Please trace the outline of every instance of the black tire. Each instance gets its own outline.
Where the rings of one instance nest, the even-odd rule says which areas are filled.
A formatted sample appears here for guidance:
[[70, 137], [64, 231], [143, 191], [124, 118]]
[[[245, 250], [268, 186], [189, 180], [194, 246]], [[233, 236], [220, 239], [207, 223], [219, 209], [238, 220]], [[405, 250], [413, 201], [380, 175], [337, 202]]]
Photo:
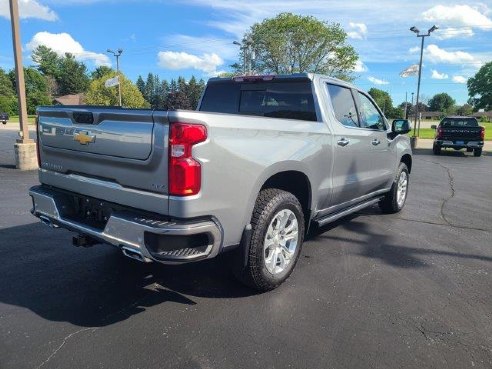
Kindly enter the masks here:
[[[399, 212], [404, 207], [406, 199], [408, 194], [409, 176], [408, 168], [405, 163], [400, 163], [398, 169], [397, 174], [392, 185], [391, 189], [379, 203], [379, 206], [383, 213], [391, 214]], [[402, 174], [403, 171], [406, 176], [406, 189], [402, 203], [398, 203], [398, 183]]]
[[466, 152], [473, 152], [474, 151], [473, 148], [466, 148]]
[[478, 148], [474, 149], [474, 153], [473, 151], [475, 157], [480, 157], [482, 153], [482, 148]]
[[[297, 198], [292, 193], [277, 189], [265, 189], [260, 192], [255, 205], [251, 220], [252, 230], [250, 242], [246, 257], [247, 265], [243, 263], [237, 263], [233, 264], [233, 273], [242, 283], [259, 291], [268, 291], [277, 287], [285, 281], [291, 274], [297, 262], [303, 244], [305, 226], [303, 210]], [[265, 262], [265, 257], [264, 242], [269, 225], [277, 214], [285, 209], [291, 210], [295, 215], [298, 225], [298, 242], [294, 253], [289, 263], [282, 272], [273, 275], [267, 268]]]
[[433, 147], [433, 151], [434, 155], [440, 155], [441, 153], [441, 147], [437, 145], [434, 145]]

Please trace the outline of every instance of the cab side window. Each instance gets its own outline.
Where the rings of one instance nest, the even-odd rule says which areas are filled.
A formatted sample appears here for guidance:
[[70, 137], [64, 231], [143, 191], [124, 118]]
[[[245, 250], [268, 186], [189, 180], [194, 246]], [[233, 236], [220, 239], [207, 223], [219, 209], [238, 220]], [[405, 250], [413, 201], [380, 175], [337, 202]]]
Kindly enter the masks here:
[[345, 87], [340, 86], [331, 84], [327, 84], [327, 86], [330, 97], [335, 114], [336, 119], [345, 126], [350, 127], [359, 127], [359, 120], [355, 103], [354, 98], [350, 89]]
[[384, 118], [370, 99], [362, 93], [358, 92], [359, 101], [360, 117], [360, 124], [362, 128], [365, 128], [381, 130], [386, 130], [386, 126]]

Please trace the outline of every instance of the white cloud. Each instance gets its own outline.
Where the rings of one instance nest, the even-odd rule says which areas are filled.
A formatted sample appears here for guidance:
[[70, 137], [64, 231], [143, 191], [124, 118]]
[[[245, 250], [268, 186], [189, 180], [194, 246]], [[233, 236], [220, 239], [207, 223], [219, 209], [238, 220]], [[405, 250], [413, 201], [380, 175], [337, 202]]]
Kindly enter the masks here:
[[426, 60], [428, 60], [432, 63], [462, 64], [475, 64], [480, 65], [481, 61], [477, 60], [474, 56], [469, 53], [461, 51], [447, 51], [438, 47], [437, 45], [431, 44], [426, 47]]
[[66, 53], [70, 53], [74, 55], [76, 59], [84, 61], [93, 61], [97, 66], [104, 65], [110, 66], [111, 64], [109, 57], [105, 54], [88, 51], [84, 49], [80, 43], [73, 39], [71, 35], [67, 33], [54, 34], [47, 32], [37, 32], [26, 46], [30, 52], [40, 45], [43, 45], [49, 47], [59, 55], [62, 56]]
[[361, 73], [368, 71], [368, 69], [366, 65], [359, 59], [360, 60], [357, 60], [355, 65], [352, 72]]
[[416, 46], [417, 47], [413, 47], [409, 49], [409, 52], [412, 54], [414, 54], [420, 51], [420, 47]]
[[468, 38], [473, 36], [474, 34], [473, 29], [469, 27], [457, 28], [449, 27], [443, 29], [438, 32], [436, 32], [436, 38], [444, 40], [444, 39], [459, 38]]
[[222, 38], [212, 35], [196, 36], [192, 36], [181, 34], [171, 34], [164, 37], [162, 47], [166, 49], [173, 49], [179, 51], [186, 51], [190, 53], [200, 55], [210, 53], [211, 50], [225, 60], [232, 60], [238, 58], [239, 52], [239, 47], [233, 44], [233, 39], [229, 37], [227, 38]]
[[354, 39], [365, 39], [367, 36], [368, 30], [366, 24], [362, 23], [357, 23], [351, 22], [350, 21], [349, 26], [351, 30], [347, 32], [348, 37]]
[[389, 84], [389, 82], [385, 80], [380, 79], [370, 76], [366, 78], [372, 83], [378, 85], [385, 85]]
[[436, 70], [432, 70], [432, 73], [431, 78], [434, 79], [442, 80], [444, 79], [448, 79], [449, 77], [448, 75], [444, 73], [440, 73]]
[[[19, 0], [19, 16], [21, 19], [32, 18], [40, 19], [50, 21], [54, 21], [58, 19], [58, 17], [56, 13], [48, 7], [39, 3], [37, 0]], [[5, 18], [10, 19], [10, 15], [9, 0], [0, 0], [0, 16]]]
[[463, 84], [467, 83], [467, 78], [463, 77], [465, 76], [456, 75], [452, 77], [452, 81], [456, 83]]
[[423, 19], [430, 22], [440, 22], [450, 27], [464, 27], [477, 28], [485, 30], [490, 30], [492, 26], [492, 20], [484, 15], [484, 5], [481, 10], [475, 8], [468, 5], [455, 5], [449, 6], [441, 5], [437, 5], [422, 13]]
[[160, 67], [174, 70], [185, 69], [193, 69], [200, 70], [210, 75], [215, 75], [218, 73], [217, 68], [223, 64], [224, 62], [221, 57], [214, 53], [205, 53], [201, 56], [191, 54], [184, 52], [162, 51], [158, 53], [158, 64]]

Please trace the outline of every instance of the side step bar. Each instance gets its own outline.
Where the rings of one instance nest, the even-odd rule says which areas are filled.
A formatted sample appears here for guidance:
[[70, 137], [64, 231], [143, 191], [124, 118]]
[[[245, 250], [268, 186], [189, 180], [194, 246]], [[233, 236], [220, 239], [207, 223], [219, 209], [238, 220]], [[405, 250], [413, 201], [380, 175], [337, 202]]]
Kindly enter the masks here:
[[339, 212], [333, 213], [326, 216], [322, 218], [313, 220], [317, 225], [319, 227], [323, 226], [355, 212], [378, 203], [383, 197], [379, 197], [374, 199], [374, 198], [352, 206]]

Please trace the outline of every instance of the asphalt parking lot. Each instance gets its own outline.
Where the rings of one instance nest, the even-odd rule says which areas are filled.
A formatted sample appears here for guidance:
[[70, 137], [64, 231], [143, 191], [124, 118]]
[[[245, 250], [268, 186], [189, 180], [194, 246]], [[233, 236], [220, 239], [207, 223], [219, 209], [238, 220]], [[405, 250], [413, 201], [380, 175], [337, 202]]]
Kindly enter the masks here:
[[37, 172], [19, 172], [12, 168], [11, 137], [2, 130], [0, 134], [0, 368], [378, 368], [492, 368], [492, 156], [487, 154], [479, 158], [464, 153], [450, 152], [437, 157], [427, 149], [416, 150], [407, 205], [399, 215], [382, 215], [375, 206], [314, 233], [305, 244], [297, 267], [290, 279], [277, 290], [259, 295], [237, 283], [227, 268], [225, 258], [184, 266], [145, 265], [122, 257], [116, 249], [102, 245], [87, 249], [71, 247], [71, 234], [63, 230], [51, 230], [29, 214], [31, 204], [26, 190], [37, 182]]

